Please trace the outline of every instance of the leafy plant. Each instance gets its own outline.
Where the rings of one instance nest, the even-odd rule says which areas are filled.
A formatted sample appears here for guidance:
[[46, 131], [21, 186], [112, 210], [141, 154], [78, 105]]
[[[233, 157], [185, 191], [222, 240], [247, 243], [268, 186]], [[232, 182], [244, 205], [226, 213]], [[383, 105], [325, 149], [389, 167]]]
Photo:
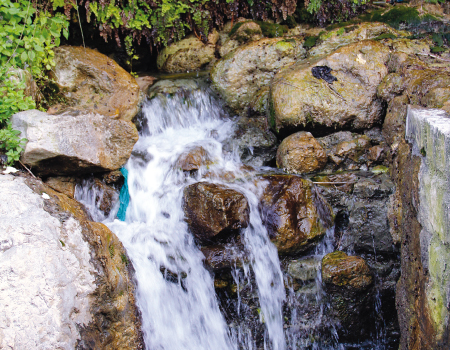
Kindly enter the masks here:
[[64, 15], [40, 11], [33, 7], [31, 1], [19, 0], [0, 0], [0, 94], [1, 98], [0, 107], [0, 148], [8, 157], [8, 164], [18, 161], [26, 140], [19, 138], [19, 132], [11, 128], [10, 118], [14, 113], [36, 107], [34, 99], [25, 94], [25, 83], [23, 79], [24, 74], [20, 74], [20, 69], [27, 70], [36, 78], [44, 76], [44, 72], [51, 69], [54, 64], [52, 48], [59, 46], [61, 31], [66, 38], [68, 34], [68, 21]]

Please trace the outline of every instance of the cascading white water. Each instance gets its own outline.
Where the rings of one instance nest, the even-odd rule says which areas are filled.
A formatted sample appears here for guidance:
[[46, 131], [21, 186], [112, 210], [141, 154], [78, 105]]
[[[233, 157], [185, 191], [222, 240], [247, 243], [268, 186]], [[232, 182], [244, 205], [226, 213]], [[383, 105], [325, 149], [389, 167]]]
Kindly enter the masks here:
[[[250, 205], [250, 225], [242, 233], [245, 249], [250, 252], [250, 265], [254, 273], [257, 284], [262, 317], [267, 328], [268, 337], [265, 341], [272, 350], [285, 350], [286, 344], [283, 329], [282, 305], [285, 295], [282, 273], [276, 249], [269, 239], [258, 212], [258, 197], [262, 190], [252, 183], [244, 181], [224, 182], [214, 173], [232, 172], [239, 178], [245, 179], [246, 175], [236, 154], [224, 154], [221, 142], [231, 135], [234, 123], [228, 118], [223, 118], [223, 108], [205, 91], [194, 91], [188, 96], [176, 96], [165, 99], [156, 98], [146, 103], [143, 108], [145, 127], [127, 165], [130, 200], [125, 222], [116, 221], [106, 223], [123, 243], [134, 265], [137, 282], [137, 303], [142, 313], [145, 342], [148, 349], [181, 350], [212, 350], [250, 348], [249, 333], [242, 337], [231, 331], [219, 309], [211, 275], [203, 266], [203, 255], [195, 244], [184, 218], [182, 207], [182, 194], [185, 186], [202, 180], [202, 174], [209, 173], [208, 181], [223, 184], [244, 194]], [[202, 146], [213, 161], [209, 168], [200, 169], [195, 179], [175, 167], [179, 155], [195, 146]]]

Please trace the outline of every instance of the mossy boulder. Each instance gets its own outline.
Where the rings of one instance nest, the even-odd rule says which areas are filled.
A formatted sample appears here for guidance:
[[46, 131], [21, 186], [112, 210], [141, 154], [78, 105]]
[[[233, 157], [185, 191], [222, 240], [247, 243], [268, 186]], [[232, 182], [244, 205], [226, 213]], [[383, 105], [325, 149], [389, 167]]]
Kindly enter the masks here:
[[311, 49], [308, 53], [310, 57], [313, 57], [326, 55], [341, 47], [364, 40], [370, 40], [375, 39], [384, 34], [390, 34], [396, 37], [405, 36], [409, 34], [407, 33], [398, 31], [383, 23], [375, 22], [371, 23], [367, 22], [365, 23], [338, 28], [328, 31], [321, 32], [318, 38], [319, 43]]
[[113, 60], [97, 51], [87, 48], [71, 46], [62, 46], [55, 49], [55, 67], [50, 71], [50, 76], [56, 84], [64, 100], [61, 106], [51, 109], [59, 113], [67, 109], [74, 113], [86, 113], [91, 112], [115, 119], [119, 118], [130, 122], [140, 109], [140, 89], [135, 79]]
[[320, 170], [324, 167], [327, 161], [327, 157], [324, 149], [309, 132], [299, 132], [289, 136], [283, 140], [278, 149], [277, 154], [277, 166], [290, 173], [308, 173]]
[[[285, 255], [290, 254], [296, 254], [310, 248], [322, 238], [325, 233], [325, 228], [321, 221], [331, 223], [331, 210], [328, 204], [320, 197], [318, 197], [314, 191], [312, 183], [297, 176], [285, 175], [273, 175], [271, 176], [264, 176], [263, 179], [268, 182], [261, 199], [260, 206], [263, 222], [267, 229], [270, 237], [272, 241], [278, 249], [279, 254]], [[323, 216], [327, 216], [328, 220], [322, 220]]]
[[[312, 130], [317, 129], [350, 129], [357, 130], [366, 129], [382, 122], [383, 113], [383, 105], [381, 100], [377, 99], [377, 87], [388, 72], [386, 65], [389, 58], [389, 48], [376, 41], [363, 41], [340, 48], [328, 56], [308, 62], [301, 61], [280, 71], [274, 78], [271, 87], [269, 98], [268, 118], [271, 126], [277, 131], [284, 129], [295, 129], [307, 127]], [[317, 66], [326, 66], [332, 69], [331, 74], [338, 79], [332, 85], [312, 75], [312, 68]]]
[[255, 98], [261, 88], [268, 85], [277, 71], [284, 66], [288, 65], [305, 56], [306, 52], [303, 47], [301, 39], [291, 39], [276, 38], [272, 39], [261, 39], [240, 47], [230, 53], [216, 63], [211, 72], [211, 78], [213, 83], [213, 87], [217, 90], [231, 108], [236, 112], [243, 112]]
[[208, 42], [205, 44], [195, 36], [191, 35], [186, 38], [172, 44], [163, 49], [159, 54], [157, 58], [157, 66], [159, 70], [170, 73], [179, 72], [195, 71], [203, 68], [213, 61], [215, 58], [215, 45], [219, 37], [218, 32], [214, 30], [208, 37]]

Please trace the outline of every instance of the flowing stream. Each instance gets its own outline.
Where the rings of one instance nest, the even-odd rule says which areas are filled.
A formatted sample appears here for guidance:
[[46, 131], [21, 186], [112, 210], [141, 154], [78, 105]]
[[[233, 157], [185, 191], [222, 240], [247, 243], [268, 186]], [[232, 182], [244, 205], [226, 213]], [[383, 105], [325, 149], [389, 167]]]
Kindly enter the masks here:
[[[234, 133], [234, 121], [225, 114], [222, 105], [206, 91], [199, 90], [188, 93], [176, 94], [170, 98], [158, 97], [145, 102], [143, 109], [142, 128], [139, 139], [127, 164], [130, 201], [124, 222], [114, 219], [117, 208], [107, 217], [95, 207], [95, 199], [102, 193], [92, 192], [89, 183], [77, 188], [76, 196], [91, 212], [94, 219], [106, 223], [123, 243], [136, 271], [137, 289], [137, 303], [142, 315], [144, 338], [147, 350], [232, 350], [237, 349], [254, 350], [262, 348], [276, 350], [311, 348], [318, 349], [332, 348], [339, 349], [333, 325], [326, 325], [336, 340], [326, 346], [318, 345], [311, 346], [311, 328], [323, 323], [324, 307], [320, 271], [305, 298], [299, 299], [293, 291], [286, 293], [284, 278], [276, 248], [270, 241], [258, 210], [259, 197], [264, 189], [264, 183], [251, 181], [255, 174], [241, 163], [237, 152], [225, 152], [222, 148], [222, 143]], [[224, 185], [245, 194], [250, 207], [250, 222], [247, 228], [241, 231], [241, 241], [247, 256], [240, 269], [233, 269], [233, 277], [237, 285], [238, 301], [235, 312], [240, 317], [241, 307], [239, 292], [242, 285], [250, 285], [252, 278], [256, 289], [260, 313], [260, 323], [264, 323], [263, 342], [258, 343], [246, 320], [238, 324], [227, 321], [221, 309], [214, 286], [214, 278], [204, 266], [203, 256], [186, 224], [182, 207], [183, 188], [199, 181], [206, 181]], [[204, 147], [211, 162], [194, 173], [183, 172], [176, 164], [181, 154], [199, 146]], [[319, 261], [327, 253], [332, 251], [333, 230], [329, 229], [325, 238], [315, 251], [315, 258]], [[289, 320], [283, 316], [283, 308], [286, 304], [292, 308]]]

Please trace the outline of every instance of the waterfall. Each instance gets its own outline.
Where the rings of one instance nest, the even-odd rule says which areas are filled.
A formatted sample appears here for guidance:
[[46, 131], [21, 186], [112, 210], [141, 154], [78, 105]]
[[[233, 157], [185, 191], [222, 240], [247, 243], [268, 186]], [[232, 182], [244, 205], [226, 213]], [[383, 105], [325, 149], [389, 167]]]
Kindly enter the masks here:
[[[252, 270], [256, 280], [262, 317], [267, 329], [265, 342], [271, 350], [284, 350], [286, 345], [283, 330], [282, 304], [285, 298], [283, 278], [276, 249], [270, 241], [258, 211], [259, 196], [264, 189], [244, 179], [249, 178], [235, 151], [225, 154], [222, 149], [222, 142], [233, 133], [234, 123], [223, 111], [223, 107], [207, 91], [195, 91], [166, 98], [155, 98], [144, 103], [142, 126], [140, 137], [127, 164], [130, 201], [124, 222], [108, 220], [104, 221], [123, 243], [136, 271], [137, 289], [137, 303], [142, 315], [144, 338], [147, 349], [182, 350], [207, 350], [250, 349], [254, 341], [248, 338], [251, 332], [241, 328], [241, 337], [230, 328], [220, 310], [214, 287], [213, 277], [205, 268], [203, 262], [204, 258], [186, 224], [182, 207], [183, 188], [198, 181], [205, 181], [204, 174], [209, 173], [207, 181], [224, 185], [245, 194], [250, 207], [250, 225], [241, 232], [244, 249], [249, 252], [249, 266]], [[203, 147], [212, 161], [208, 167], [203, 167], [194, 175], [185, 173], [176, 167], [177, 158], [184, 152], [198, 146]], [[231, 183], [223, 181], [219, 174], [232, 171], [240, 180]], [[78, 199], [86, 203], [87, 190], [78, 190]]]

